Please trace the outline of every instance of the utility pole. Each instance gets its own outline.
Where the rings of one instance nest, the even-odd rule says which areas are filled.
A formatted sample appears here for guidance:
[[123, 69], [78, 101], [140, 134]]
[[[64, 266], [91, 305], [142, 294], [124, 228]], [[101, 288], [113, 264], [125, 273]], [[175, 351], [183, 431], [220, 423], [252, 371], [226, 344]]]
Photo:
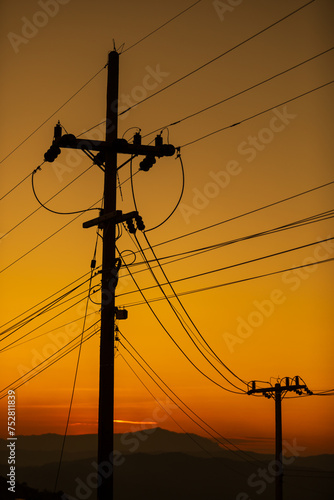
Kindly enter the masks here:
[[[98, 433], [98, 461], [99, 467], [98, 472], [103, 480], [98, 488], [98, 500], [113, 499], [113, 472], [104, 478], [102, 469], [104, 464], [112, 462], [114, 428], [114, 327], [115, 305], [115, 292], [117, 276], [115, 256], [115, 223], [114, 219], [107, 219], [103, 225], [102, 277], [101, 320], [100, 357], [99, 404]], [[119, 56], [117, 51], [109, 52], [108, 63], [107, 104], [106, 117], [106, 137], [104, 191], [104, 214], [108, 215], [116, 212], [117, 170], [117, 150], [111, 146], [117, 141], [118, 123], [118, 91], [119, 69]]]
[[309, 395], [313, 394], [305, 384], [300, 384], [299, 377], [297, 376], [292, 379], [291, 383], [289, 377], [284, 377], [285, 385], [281, 385], [281, 382], [276, 383], [274, 387], [258, 388], [256, 386], [256, 381], [251, 382], [251, 388], [247, 392], [248, 395], [255, 394], [261, 394], [269, 399], [272, 398], [275, 400], [275, 461], [278, 468], [278, 471], [275, 477], [275, 500], [283, 500], [283, 471], [282, 448], [282, 414], [281, 405], [282, 399], [287, 392], [294, 391], [299, 395], [303, 395], [303, 390]]
[[[99, 141], [87, 139], [78, 139], [72, 134], [62, 134], [62, 128], [59, 121], [54, 130], [54, 139], [51, 146], [44, 156], [45, 161], [53, 162], [60, 153], [62, 148], [79, 149], [83, 151], [105, 172], [104, 183], [104, 207], [100, 212], [100, 216], [82, 224], [84, 228], [89, 228], [97, 225], [103, 232], [102, 272], [101, 321], [100, 356], [99, 403], [98, 434], [98, 487], [97, 492], [98, 500], [113, 500], [113, 461], [114, 413], [114, 357], [115, 319], [127, 319], [127, 311], [115, 308], [115, 293], [121, 261], [115, 256], [116, 230], [117, 223], [127, 222], [129, 233], [146, 229], [142, 220], [137, 211], [124, 214], [116, 208], [117, 178], [117, 172], [121, 167], [117, 167], [117, 157], [119, 153], [131, 155], [131, 158], [142, 155], [146, 157], [140, 162], [140, 170], [147, 172], [156, 162], [156, 157], [171, 156], [175, 155], [175, 147], [169, 144], [164, 144], [161, 135], [157, 135], [155, 139], [155, 145], [142, 145], [140, 133], [136, 133], [131, 144], [124, 139], [117, 139], [118, 127], [118, 92], [119, 70], [119, 54], [115, 51], [111, 51], [108, 57], [107, 107], [106, 118], [106, 132], [105, 141]], [[98, 152], [94, 157], [93, 150]]]

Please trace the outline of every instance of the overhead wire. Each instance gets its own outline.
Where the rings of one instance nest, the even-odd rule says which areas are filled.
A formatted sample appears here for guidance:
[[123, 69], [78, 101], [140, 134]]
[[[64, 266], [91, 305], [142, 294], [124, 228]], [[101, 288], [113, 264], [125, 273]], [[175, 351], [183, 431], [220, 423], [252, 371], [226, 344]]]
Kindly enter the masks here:
[[72, 281], [67, 285], [58, 290], [47, 297], [33, 306], [32, 306], [23, 312], [17, 315], [13, 318], [0, 325], [0, 329], [1, 328], [14, 321], [25, 314], [32, 310], [53, 297], [67, 288], [71, 286], [78, 281], [90, 274], [90, 272], [86, 273], [85, 273], [78, 278]]
[[261, 111], [239, 121], [221, 128], [209, 133], [202, 136], [194, 140], [190, 141], [186, 143], [181, 146], [183, 148], [187, 147], [211, 136], [228, 129], [239, 125], [245, 122], [255, 118], [285, 104], [292, 102], [300, 98], [310, 94], [325, 87], [334, 83], [334, 79], [328, 82], [296, 96], [280, 103], [265, 109], [265, 110]]
[[[136, 235], [134, 235], [137, 244], [140, 248], [141, 254], [151, 273], [158, 287], [164, 296], [173, 312], [187, 335], [197, 350], [217, 373], [218, 373], [232, 386], [241, 391], [243, 390], [237, 386], [226, 377], [207, 357], [200, 348], [192, 336], [185, 322], [181, 317], [180, 313], [176, 310], [175, 306], [171, 303], [170, 299], [167, 295], [147, 260], [144, 252]], [[222, 361], [205, 339], [196, 326], [177, 295], [172, 285], [168, 279], [161, 265], [159, 266], [165, 278], [173, 293], [173, 295], [178, 301], [184, 312], [207, 348], [211, 351], [211, 354], [216, 361], [218, 360], [226, 369], [240, 381], [246, 385], [246, 383], [231, 370]], [[159, 262], [152, 248], [153, 253], [158, 264]], [[193, 336], [198, 340], [192, 331]], [[148, 239], [146, 239], [147, 243]]]
[[[326, 242], [334, 239], [334, 237], [330, 237], [330, 238], [306, 244], [296, 247], [284, 250], [263, 256], [222, 267], [189, 276], [175, 279], [170, 282], [165, 275], [166, 281], [167, 282], [160, 284], [163, 286], [169, 284], [171, 287], [171, 284], [177, 283], [191, 279], [196, 278], [223, 271], [244, 265], [256, 262], [288, 253]], [[119, 293], [118, 298], [134, 293], [138, 293], [138, 290]], [[161, 266], [158, 261], [160, 260], [156, 256], [152, 262], [157, 262], [157, 265], [162, 271], [165, 274]], [[152, 289], [157, 288], [157, 285], [153, 285], [141, 289], [145, 291]], [[133, 274], [137, 274], [134, 271]], [[172, 292], [175, 294], [175, 291]], [[165, 263], [168, 264], [169, 262]]]
[[[16, 340], [10, 347], [6, 347], [0, 350], [3, 352], [7, 351], [20, 346], [24, 344], [35, 340], [41, 337], [49, 334], [60, 329], [68, 326], [71, 325], [84, 318], [84, 316], [80, 316], [80, 317], [51, 329], [47, 331], [35, 336], [36, 337], [29, 338], [21, 342], [19, 342], [20, 339]], [[94, 311], [90, 313], [85, 316], [88, 317], [96, 314], [99, 311]]]
[[300, 11], [315, 1], [316, 0], [310, 0], [310, 1], [286, 15], [277, 21], [273, 23], [229, 49], [198, 67], [195, 69], [166, 86], [129, 107], [120, 113], [119, 116], [123, 115], [135, 107], [150, 99], [171, 87], [180, 82], [216, 61], [222, 57], [230, 53], [246, 43], [260, 35], [283, 21]]
[[[28, 255], [33, 251], [49, 240], [54, 236], [64, 229], [73, 222], [81, 216], [84, 214], [80, 213], [77, 215], [72, 219], [60, 228], [46, 238], [29, 250], [19, 257], [2, 269], [0, 270], [0, 274], [8, 269]], [[90, 206], [89, 208], [91, 208], [102, 200], [102, 198], [101, 198]]]
[[210, 225], [203, 228], [192, 231], [188, 233], [184, 233], [181, 235], [159, 243], [152, 246], [155, 248], [162, 245], [173, 242], [186, 237], [191, 236], [198, 233], [218, 226], [227, 223], [244, 217], [258, 212], [296, 198], [331, 185], [334, 184], [334, 181], [330, 181], [330, 182], [320, 185], [314, 188], [309, 189], [296, 194], [262, 206], [257, 208], [218, 222]]
[[[32, 248], [19, 257], [8, 265], [2, 269], [0, 270], [0, 274], [8, 269], [35, 250], [36, 249], [60, 232], [77, 219], [87, 211], [87, 209], [86, 208], [85, 212], [81, 212], [68, 222], [56, 231], [43, 240]], [[90, 209], [103, 200], [103, 198], [101, 198], [92, 204], [89, 208]], [[120, 184], [119, 187], [130, 180], [130, 176]], [[133, 173], [133, 176], [137, 174], [140, 171]]]
[[[145, 364], [151, 371], [155, 376], [181, 403], [188, 410], [199, 420], [219, 436], [231, 446], [233, 446], [236, 450], [240, 452], [253, 461], [251, 462], [257, 461], [255, 458], [255, 460], [251, 457], [239, 447], [227, 438], [221, 434], [203, 419], [195, 412], [170, 388], [150, 365], [123, 334], [119, 331], [120, 334], [133, 350], [136, 354]], [[126, 349], [133, 358], [141, 367], [154, 382], [160, 388], [156, 381], [145, 369], [131, 353]], [[229, 449], [225, 444], [218, 442], [228, 449]], [[201, 426], [200, 426], [205, 432], [209, 432]], [[215, 439], [217, 439], [209, 433], [209, 435]], [[195, 420], [192, 421], [199, 425]], [[169, 396], [165, 391], [165, 393], [169, 398]], [[185, 413], [189, 418], [189, 414]], [[122, 344], [123, 348], [125, 346]], [[182, 409], [177, 405], [182, 411]]]
[[[323, 260], [301, 265], [283, 269], [259, 275], [257, 275], [237, 280], [218, 284], [187, 291], [179, 292], [178, 295], [183, 296], [219, 288], [231, 285], [238, 284], [278, 274], [282, 274], [283, 272], [292, 271], [330, 262], [334, 261], [334, 258], [329, 258]], [[123, 304], [123, 307], [130, 307], [140, 305], [147, 303], [145, 299], [144, 301], [133, 303]], [[165, 299], [161, 297], [157, 297], [152, 299], [148, 300], [149, 303], [160, 301]], [[172, 299], [174, 295], [170, 295], [168, 297]]]
[[[42, 208], [44, 208], [50, 212], [57, 214], [66, 215], [70, 215], [79, 213], [83, 213], [90, 210], [97, 210], [97, 208], [90, 208], [86, 210], [81, 211], [69, 212], [63, 213], [65, 212], [59, 212], [52, 210], [46, 206], [41, 202], [37, 196], [35, 189], [34, 182], [34, 176], [36, 172], [41, 167], [37, 167], [32, 173], [31, 176], [32, 188], [34, 196], [40, 206], [34, 210], [28, 215], [0, 237], [3, 238], [9, 234], [27, 220]], [[92, 164], [85, 170], [77, 176], [65, 186], [48, 199], [45, 203], [47, 203], [53, 199], [66, 189], [73, 183], [91, 169], [94, 164]]]
[[69, 98], [59, 107], [45, 120], [32, 132], [22, 141], [3, 158], [0, 162], [0, 164], [2, 163], [8, 158], [18, 149], [26, 142], [44, 125], [72, 100], [77, 95], [93, 80], [108, 66], [106, 65], [105, 65], [97, 72], [82, 86]]
[[[157, 132], [162, 131], [171, 127], [179, 124], [202, 113], [214, 108], [222, 104], [262, 85], [295, 69], [300, 67], [305, 64], [318, 58], [334, 49], [334, 47], [331, 47], [294, 65], [282, 71], [244, 89], [213, 104], [192, 113], [184, 117], [172, 122], [167, 125], [161, 126], [143, 135], [144, 138]], [[79, 137], [98, 127], [106, 122], [106, 119], [94, 125], [78, 135], [76, 136]]]
[[[6, 197], [13, 191], [20, 186], [23, 182], [29, 178], [31, 174], [30, 173], [20, 181], [13, 187], [0, 198], [0, 202], [1, 201]], [[44, 161], [40, 164], [40, 166], [43, 165]]]
[[[77, 95], [93, 80], [109, 65], [107, 64], [96, 73], [76, 92], [62, 105], [53, 113], [41, 124], [19, 144], [6, 156], [0, 161], [0, 163], [4, 162], [11, 155], [31, 137], [46, 123], [59, 111], [64, 107]], [[140, 39], [129, 47], [122, 51], [122, 55], [123, 54], [130, 50], [161, 29], [168, 24], [176, 19], [202, 1], [203, 0], [199, 0], [194, 3], [176, 15], [171, 18], [167, 21]], [[14, 190], [21, 184], [30, 177], [30, 173], [12, 188], [4, 195], [0, 198], [0, 202], [3, 199]], [[89, 131], [96, 127], [96, 125], [88, 130]], [[99, 124], [105, 123], [105, 120]], [[82, 134], [78, 135], [77, 137], [84, 135]]]
[[[49, 323], [53, 321], [63, 314], [67, 312], [77, 305], [84, 301], [86, 297], [84, 297], [74, 303], [56, 314], [56, 315], [45, 321], [44, 323], [40, 324], [28, 332], [24, 334], [20, 337], [4, 347], [0, 349], [0, 353], [13, 345], [17, 342], [28, 336], [32, 333]], [[3, 341], [7, 338], [12, 335], [21, 328], [23, 327], [21, 326], [6, 335], [1, 341]], [[89, 291], [89, 287], [88, 290], [83, 290], [85, 291], [79, 293], [78, 295], [82, 295], [87, 293], [87, 291]], [[68, 300], [72, 300], [78, 296], [75, 296]], [[62, 304], [64, 303], [60, 304], [58, 305], [64, 305]]]
[[179, 17], [183, 14], [191, 9], [203, 0], [197, 0], [197, 1], [171, 18], [167, 21], [143, 37], [121, 52], [121, 54], [123, 54], [130, 50], [161, 29]]
[[[333, 183], [333, 181], [322, 185], [292, 196], [278, 201], [248, 212], [239, 216], [237, 216], [227, 220], [226, 222], [247, 215], [263, 209], [288, 200], [315, 190], [329, 185]], [[0, 271], [0, 273], [13, 265], [22, 258], [38, 247], [52, 237], [60, 231], [57, 231], [51, 235], [46, 239], [42, 242], [23, 255], [18, 259], [5, 268]], [[212, 135], [216, 133], [231, 127], [235, 126], [235, 124], [228, 126], [201, 137], [184, 145], [183, 147], [187, 146]], [[242, 121], [248, 120], [265, 112], [269, 110], [268, 109], [259, 113]], [[224, 221], [208, 226], [208, 228], [213, 227], [217, 225], [225, 222]], [[66, 227], [69, 223], [73, 222], [76, 218], [73, 219], [59, 230], [61, 230]], [[124, 181], [121, 185], [130, 180], [132, 176], [130, 174], [129, 178]], [[203, 229], [192, 232], [192, 235], [199, 231], [203, 230]], [[128, 159], [124, 164], [130, 161], [132, 159]], [[92, 205], [90, 208], [100, 201], [99, 201]], [[179, 237], [186, 236], [191, 233], [187, 234]], [[139, 171], [138, 172], [132, 175], [136, 175]], [[237, 123], [242, 123], [241, 121]], [[277, 107], [277, 105], [273, 107]], [[312, 91], [308, 92], [309, 93]], [[165, 243], [160, 243], [163, 244]]]
[[[193, 338], [186, 324], [178, 312], [170, 301], [155, 274], [147, 259], [144, 251], [135, 233], [134, 235], [135, 241], [146, 264], [155, 281], [163, 294], [176, 317], [189, 338], [196, 348], [209, 364], [231, 385], [241, 391], [241, 389], [223, 375], [201, 350]], [[228, 371], [240, 381], [245, 384], [246, 383], [224, 364], [217, 354], [216, 354], [198, 329], [176, 293], [171, 283], [169, 282], [165, 272], [160, 263], [152, 247], [151, 246], [145, 231], [144, 230], [143, 234], [150, 249], [173, 293], [179, 304], [199, 336], [201, 340], [197, 339], [201, 343], [203, 340], [205, 350], [209, 349], [210, 355], [213, 355], [214, 359], [219, 361]], [[131, 185], [133, 201], [136, 211], [138, 211], [133, 183], [131, 178]], [[184, 187], [184, 172], [182, 160], [181, 162], [183, 173], [183, 185], [180, 197], [177, 206], [181, 200]], [[174, 212], [176, 210], [174, 209], [165, 221], [159, 224], [160, 227]], [[196, 338], [196, 336], [193, 331], [194, 338]], [[132, 175], [132, 168], [131, 173]]]
[[[170, 413], [166, 411], [162, 404], [157, 399], [152, 392], [138, 375], [125, 358], [121, 353], [121, 356], [128, 366], [152, 397], [159, 405], [159, 406], [163, 408], [171, 419], [180, 427], [183, 432], [187, 435], [199, 446], [207, 453], [211, 454], [203, 447], [188, 433], [182, 427]], [[162, 392], [164, 392], [171, 401], [190, 419], [207, 433], [211, 434], [197, 422], [167, 394], [167, 393], [151, 376], [126, 347], [122, 344], [121, 344], [124, 349], [128, 352], [139, 365], [152, 379], [158, 386]], [[247, 477], [244, 473], [238, 472], [232, 467], [225, 464], [225, 466], [231, 470], [238, 473], [245, 477]], [[219, 441], [226, 449], [231, 450], [227, 446]], [[217, 440], [213, 435], [212, 437]]]
[[[78, 336], [71, 340], [65, 345], [59, 348], [59, 350], [51, 355], [17, 379], [13, 381], [8, 385], [0, 390], [0, 399], [6, 397], [8, 388], [16, 390], [23, 385], [42, 373], [47, 369], [67, 355], [79, 346], [81, 342], [80, 340], [73, 346], [69, 347], [72, 343], [80, 339], [81, 335], [80, 333]], [[86, 342], [96, 334], [98, 330], [97, 330], [87, 336], [83, 339], [82, 343]], [[101, 321], [99, 320], [93, 324], [84, 331], [87, 332], [92, 328], [98, 324]], [[45, 366], [38, 371], [37, 371], [43, 364], [49, 361], [50, 363]], [[60, 355], [57, 358], [54, 357], [58, 354]], [[29, 374], [32, 374], [27, 378], [25, 377]], [[63, 353], [59, 354], [61, 350]], [[55, 358], [51, 361], [51, 358]], [[64, 350], [67, 348], [66, 352]]]
[[[70, 295], [88, 282], [90, 280], [86, 280], [81, 283], [60, 296], [56, 298], [39, 309], [17, 322], [8, 327], [4, 330], [0, 332], [0, 335], [4, 335], [9, 332], [13, 333], [17, 330], [21, 328], [37, 318], [55, 308], [80, 295], [86, 292], [81, 292], [77, 295], [73, 296], [69, 299], [67, 299]], [[6, 325], [15, 320], [11, 320], [2, 326]], [[40, 303], [44, 303], [47, 299], [46, 299]], [[28, 310], [28, 311], [34, 308], [33, 307]], [[55, 295], [54, 293], [51, 297]]]
[[136, 372], [134, 369], [126, 359], [123, 354], [120, 353], [120, 355], [123, 360], [127, 365], [132, 372], [144, 387], [151, 396], [162, 409], [168, 416], [182, 431], [185, 435], [186, 435], [198, 446], [207, 454], [211, 457], [213, 456], [208, 451], [208, 450], [204, 448], [201, 444], [196, 441], [193, 436], [186, 431], [172, 415], [170, 412], [168, 412], [161, 402], [157, 399], [150, 389], [147, 386]]
[[54, 195], [50, 198], [44, 203], [41, 202], [36, 193], [35, 187], [34, 184], [34, 175], [36, 174], [36, 170], [33, 171], [31, 177], [32, 189], [34, 196], [36, 200], [39, 203], [40, 207], [38, 208], [43, 208], [52, 213], [59, 215], [68, 215], [81, 214], [91, 210], [98, 210], [98, 208], [89, 208], [82, 210], [73, 211], [67, 212], [62, 212], [51, 209], [44, 204], [47, 203], [54, 198], [61, 192], [74, 182], [80, 177], [91, 169], [94, 165], [94, 163], [88, 167], [85, 171], [80, 174], [68, 184]]
[[143, 137], [146, 137], [156, 132], [179, 124], [202, 113], [214, 108], [235, 98], [268, 82], [293, 70], [333, 50], [334, 48], [333, 46], [289, 68], [267, 78], [236, 93], [213, 104], [201, 109], [186, 116], [170, 123], [167, 125], [158, 128], [149, 133], [144, 135]]
[[[178, 160], [179, 159], [181, 167], [182, 177], [182, 182], [181, 191], [178, 199], [174, 207], [167, 217], [161, 222], [153, 227], [150, 228], [145, 230], [145, 233], [156, 229], [160, 227], [168, 221], [172, 216], [175, 212], [179, 206], [183, 196], [185, 185], [185, 174], [184, 167], [180, 151], [177, 155]], [[132, 180], [132, 175], [131, 178]]]
[[241, 392], [237, 392], [223, 386], [214, 380], [206, 374], [194, 363], [177, 342], [164, 325], [155, 312], [150, 304], [150, 302], [145, 296], [140, 287], [138, 283], [132, 274], [131, 270], [122, 257], [117, 247], [116, 248], [123, 263], [130, 275], [135, 285], [138, 289], [143, 297], [144, 303], [146, 303], [154, 317], [170, 339], [171, 339], [174, 344], [182, 354], [194, 368], [206, 378], [210, 381], [224, 390], [234, 393], [239, 394], [246, 394]]
[[[230, 240], [226, 240], [203, 247], [195, 248], [174, 254], [170, 254], [159, 258], [161, 260], [173, 259], [166, 262], [171, 263], [187, 258], [194, 257], [206, 252], [215, 250], [238, 243], [260, 237], [272, 235], [280, 232], [305, 226], [306, 225], [325, 221], [334, 217], [334, 209], [333, 211], [325, 212], [289, 223], [281, 226], [277, 226], [273, 228], [259, 232], [253, 233]], [[321, 242], [326, 242], [327, 240], [331, 240], [331, 236], [322, 240], [318, 240]], [[131, 265], [142, 265], [141, 261]], [[151, 246], [154, 248], [160, 245], [158, 244]], [[134, 254], [140, 252], [138, 249]], [[145, 250], [149, 249], [148, 246]], [[180, 257], [175, 259], [175, 257]]]
[[91, 263], [90, 279], [88, 292], [86, 300], [85, 310], [83, 324], [81, 333], [78, 353], [75, 371], [72, 388], [70, 401], [68, 410], [68, 414], [64, 433], [60, 455], [57, 471], [54, 488], [54, 492], [56, 492], [58, 484], [61, 468], [65, 446], [67, 436], [71, 413], [74, 397], [75, 391], [79, 368], [80, 360], [85, 329], [89, 303], [90, 293], [95, 265], [92, 263], [96, 262], [96, 256], [98, 240], [98, 228], [96, 234], [96, 239], [95, 246]]

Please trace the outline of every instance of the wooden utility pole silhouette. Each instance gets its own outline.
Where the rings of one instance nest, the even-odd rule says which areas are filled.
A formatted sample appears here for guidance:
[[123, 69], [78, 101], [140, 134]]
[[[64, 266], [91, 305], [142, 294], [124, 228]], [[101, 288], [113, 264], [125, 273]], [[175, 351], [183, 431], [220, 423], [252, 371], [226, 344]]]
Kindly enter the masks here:
[[276, 383], [274, 387], [256, 388], [256, 381], [251, 381], [252, 388], [246, 392], [250, 395], [258, 393], [264, 395], [267, 399], [274, 398], [275, 402], [275, 459], [278, 469], [278, 471], [275, 477], [275, 500], [283, 500], [283, 472], [282, 449], [282, 413], [281, 406], [282, 398], [288, 391], [295, 391], [297, 394], [302, 395], [304, 390], [307, 394], [311, 395], [312, 393], [305, 384], [300, 384], [298, 375], [290, 382], [289, 377], [284, 378], [285, 385], [281, 385], [281, 383]]
[[[87, 228], [98, 225], [103, 231], [102, 280], [101, 320], [100, 359], [98, 446], [98, 500], [113, 500], [113, 472], [114, 398], [114, 350], [115, 316], [121, 319], [126, 319], [127, 315], [115, 308], [115, 293], [121, 261], [115, 256], [116, 224], [124, 222], [129, 222], [129, 232], [134, 232], [137, 228], [142, 231], [145, 227], [137, 211], [124, 214], [116, 209], [117, 171], [117, 153], [129, 154], [133, 157], [141, 155], [145, 156], [140, 165], [140, 170], [148, 171], [156, 161], [154, 157], [173, 156], [175, 152], [174, 146], [163, 144], [161, 134], [156, 137], [154, 146], [142, 145], [140, 133], [135, 134], [132, 145], [124, 139], [117, 139], [118, 123], [118, 93], [119, 71], [119, 54], [115, 51], [109, 52], [108, 63], [106, 134], [105, 141], [100, 141], [85, 139], [78, 139], [72, 134], [63, 135], [59, 123], [55, 128], [55, 133], [52, 145], [44, 156], [45, 160], [51, 162], [56, 158], [63, 148], [72, 148], [84, 150], [102, 169], [104, 163], [104, 207], [99, 217], [84, 223], [82, 227]], [[91, 151], [99, 151], [96, 156], [92, 155]], [[133, 223], [133, 218], [136, 222], [136, 229]]]

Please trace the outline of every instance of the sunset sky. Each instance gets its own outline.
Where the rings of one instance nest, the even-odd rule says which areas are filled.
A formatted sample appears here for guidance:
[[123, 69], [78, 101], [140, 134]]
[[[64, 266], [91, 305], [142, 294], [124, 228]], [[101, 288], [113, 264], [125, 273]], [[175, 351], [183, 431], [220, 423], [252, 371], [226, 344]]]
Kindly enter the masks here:
[[[333, 86], [334, 74], [332, 21], [334, 8], [332, 0], [317, 0], [234, 50], [228, 51], [308, 2], [297, 0], [263, 0], [224, 2], [202, 1], [145, 39], [141, 39], [196, 2], [184, 1], [139, 1], [20, 0], [1, 2], [2, 106], [1, 139], [1, 307], [1, 332], [32, 312], [24, 312], [86, 274], [77, 284], [87, 280], [96, 240], [96, 228], [83, 229], [81, 223], [99, 215], [97, 210], [78, 215], [57, 215], [40, 208], [33, 195], [29, 174], [41, 164], [53, 138], [53, 131], [58, 119], [67, 132], [77, 136], [106, 119], [107, 54], [115, 47], [120, 53], [120, 111], [136, 106], [119, 117], [119, 136], [129, 140], [140, 127], [142, 136], [163, 128], [163, 140], [180, 147], [185, 173], [185, 187], [180, 206], [166, 223], [146, 234], [192, 321], [221, 360], [243, 381], [257, 380], [274, 384], [277, 378], [301, 376], [313, 392], [333, 389], [333, 282], [334, 234], [332, 218], [204, 251], [169, 264], [171, 256], [234, 240], [313, 217], [333, 209]], [[123, 267], [117, 291], [117, 305], [127, 307], [129, 319], [117, 322], [121, 333], [172, 390], [207, 423], [242, 448], [266, 452], [274, 450], [274, 401], [226, 391], [209, 381], [185, 359], [153, 315]], [[16, 380], [81, 333], [88, 288], [87, 282], [57, 307], [12, 333], [0, 343], [1, 389], [14, 387]], [[120, 344], [115, 362], [115, 431], [122, 432], [139, 429], [147, 423], [179, 432], [206, 434], [168, 399]], [[78, 353], [78, 348], [17, 390], [17, 434], [64, 433]], [[58, 212], [85, 210], [102, 198], [103, 172], [79, 151], [63, 151], [54, 163], [45, 163], [35, 176], [36, 193], [44, 203], [69, 183], [75, 181], [46, 206]], [[287, 399], [283, 401], [283, 436], [305, 448], [303, 454], [333, 453], [333, 397], [318, 396]], [[179, 159], [162, 157], [148, 172], [140, 172], [133, 179], [138, 209], [147, 229], [156, 226], [167, 217], [176, 205], [183, 184]], [[69, 434], [97, 433], [99, 349], [99, 306], [90, 302], [86, 326], [97, 333], [83, 344], [69, 430]], [[165, 299], [150, 302], [157, 316], [194, 364], [217, 383], [235, 391], [196, 349]], [[118, 209], [126, 213], [134, 210], [129, 164], [119, 171]], [[141, 289], [156, 285], [139, 254], [131, 269]], [[133, 263], [136, 247], [124, 228], [117, 244], [127, 263]], [[248, 388], [200, 348], [224, 376], [243, 390]], [[1, 437], [7, 437], [6, 396], [1, 404]], [[82, 136], [93, 139], [104, 139], [104, 123]], [[131, 370], [128, 364], [172, 416], [168, 417]], [[164, 299], [156, 286], [144, 292], [147, 299]], [[167, 86], [227, 51], [223, 56], [163, 91]], [[99, 302], [99, 275], [93, 278], [93, 301]], [[190, 327], [190, 322], [174, 297], [171, 302]], [[249, 263], [244, 262], [303, 246], [303, 248]], [[182, 279], [241, 263], [245, 264], [186, 280]], [[229, 100], [176, 124], [180, 120], [228, 98]], [[284, 270], [325, 260], [330, 262], [278, 273]], [[301, 65], [246, 92], [240, 93], [297, 65]], [[63, 106], [100, 69], [100, 73], [79, 93]], [[101, 265], [101, 240], [98, 236], [97, 265]], [[146, 238], [138, 231], [138, 240], [146, 250]], [[166, 281], [160, 269], [154, 269], [161, 284]], [[142, 139], [146, 145], [155, 138], [156, 132]], [[144, 250], [147, 258], [154, 265], [152, 252]], [[220, 128], [225, 130], [191, 143]], [[133, 160], [133, 170], [137, 172], [140, 160]], [[163, 286], [168, 297], [173, 293], [168, 285]], [[125, 339], [121, 342], [138, 358]], [[119, 154], [119, 165], [129, 157]], [[287, 198], [292, 199], [257, 210]]]

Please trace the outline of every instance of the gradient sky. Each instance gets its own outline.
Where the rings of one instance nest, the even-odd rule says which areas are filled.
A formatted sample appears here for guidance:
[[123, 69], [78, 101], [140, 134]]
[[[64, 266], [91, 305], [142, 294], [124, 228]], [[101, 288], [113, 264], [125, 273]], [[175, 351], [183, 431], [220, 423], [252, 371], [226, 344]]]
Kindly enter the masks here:
[[[218, 129], [229, 126], [273, 106], [277, 109], [181, 149], [185, 170], [185, 189], [181, 205], [169, 221], [147, 235], [154, 245], [333, 181], [333, 85], [279, 107], [285, 101], [333, 80], [333, 51], [260, 86], [169, 129], [169, 141], [178, 147]], [[1, 5], [2, 107], [1, 134], [3, 159], [104, 66], [114, 42], [125, 49], [193, 3], [188, 1], [113, 2], [68, 0], [41, 16], [43, 1], [19, 0]], [[333, 388], [333, 262], [301, 270], [187, 295], [181, 300], [204, 337], [229, 367], [245, 380], [275, 381], [278, 377], [301, 375], [312, 391]], [[119, 135], [131, 140], [134, 130], [129, 127], [141, 127], [143, 136], [258, 83], [334, 46], [332, 29], [333, 3], [329, 0], [317, 0], [299, 12], [186, 79], [131, 110], [119, 119]], [[295, 0], [252, 0], [221, 12], [214, 1], [204, 1], [120, 56], [120, 104], [124, 108], [154, 93], [307, 3]], [[274, 401], [227, 393], [196, 372], [170, 341], [145, 304], [133, 305], [141, 300], [139, 293], [118, 297], [118, 305], [128, 305], [129, 319], [118, 324], [122, 333], [175, 392], [210, 425], [245, 448], [272, 452], [274, 432]], [[2, 325], [90, 270], [96, 235], [95, 229], [82, 229], [82, 223], [98, 212], [89, 212], [0, 274]], [[77, 135], [105, 119], [106, 69], [1, 164], [1, 197], [41, 163], [52, 141], [54, 124], [59, 120], [69, 133]], [[17, 434], [64, 433], [77, 356], [76, 350], [17, 391]], [[333, 185], [155, 249], [161, 257], [261, 232], [332, 209], [333, 189]], [[164, 266], [170, 281], [333, 237], [333, 224], [330, 220], [247, 241]], [[181, 429], [165, 415], [128, 367], [123, 356], [163, 405], [167, 399], [120, 345], [115, 368], [115, 407], [116, 432], [138, 429], [145, 420], [176, 432]], [[6, 386], [81, 331], [85, 301], [23, 339], [30, 341], [0, 353], [2, 387]], [[333, 452], [333, 397], [314, 397], [283, 400], [284, 438], [305, 447], [304, 454]], [[148, 173], [140, 172], [134, 179], [138, 208], [148, 228], [160, 223], [175, 206], [181, 187], [180, 163], [173, 158], [162, 158]], [[178, 293], [267, 273], [333, 257], [334, 246], [332, 242], [175, 284]], [[83, 345], [69, 432], [73, 434], [97, 432], [98, 334]], [[53, 214], [41, 209], [1, 240], [2, 270], [74, 217]], [[45, 164], [35, 177], [37, 193], [44, 202], [89, 167], [90, 161], [84, 154], [68, 151], [62, 153], [54, 164]], [[102, 197], [103, 173], [95, 166], [47, 205], [60, 212], [86, 209]], [[28, 179], [1, 201], [1, 235], [5, 234], [38, 207]], [[191, 345], [165, 301], [152, 303], [156, 313], [194, 362], [217, 382], [224, 382]], [[118, 195], [118, 208], [126, 212], [134, 209], [129, 181]], [[175, 407], [171, 408], [172, 417], [187, 431], [204, 433]], [[3, 341], [5, 345], [42, 324], [45, 316]], [[136, 290], [130, 278], [120, 278], [118, 294]], [[136, 250], [125, 231], [119, 240], [119, 250]], [[6, 397], [1, 403], [1, 436], [6, 437]], [[147, 270], [137, 275], [142, 288], [154, 284]], [[249, 335], [233, 345], [227, 340], [237, 336], [242, 323]], [[88, 327], [98, 320], [97, 306], [89, 305]], [[103, 125], [87, 133], [86, 137], [103, 139]], [[120, 182], [129, 178], [128, 165], [120, 171]], [[148, 292], [148, 298], [162, 297], [158, 289]], [[72, 329], [56, 328], [73, 320]], [[267, 304], [267, 317], [258, 313]], [[100, 242], [96, 263], [101, 264]]]

